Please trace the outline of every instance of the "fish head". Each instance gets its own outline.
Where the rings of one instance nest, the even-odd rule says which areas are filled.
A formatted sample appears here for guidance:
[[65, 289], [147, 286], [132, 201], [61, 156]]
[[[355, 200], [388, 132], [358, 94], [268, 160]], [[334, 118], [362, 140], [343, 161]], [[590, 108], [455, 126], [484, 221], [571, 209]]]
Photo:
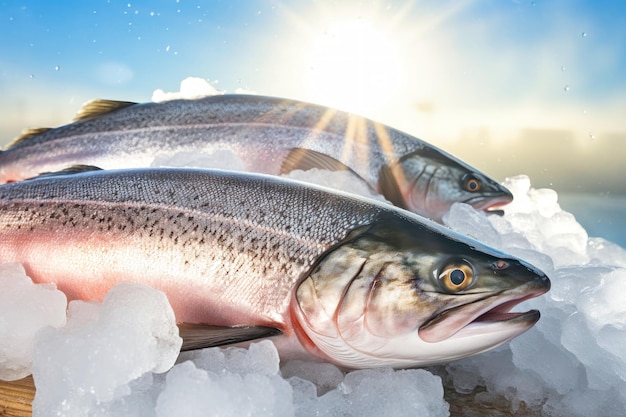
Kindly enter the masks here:
[[382, 194], [393, 203], [408, 210], [441, 223], [442, 217], [455, 202], [462, 202], [470, 205], [479, 210], [491, 211], [496, 207], [510, 203], [513, 199], [511, 192], [502, 185], [475, 169], [454, 157], [436, 149], [427, 148], [407, 155], [394, 164], [381, 170], [381, 177], [379, 181]]
[[301, 282], [294, 293], [291, 312], [296, 332], [303, 345], [327, 360], [348, 368], [363, 368], [387, 366], [403, 368], [444, 363], [486, 351], [498, 346], [531, 328], [539, 318], [539, 311], [511, 312], [512, 308], [523, 301], [541, 295], [550, 289], [550, 282], [545, 274], [528, 263], [465, 238], [457, 240], [453, 234], [396, 219], [381, 221], [356, 237], [339, 245], [327, 253]]

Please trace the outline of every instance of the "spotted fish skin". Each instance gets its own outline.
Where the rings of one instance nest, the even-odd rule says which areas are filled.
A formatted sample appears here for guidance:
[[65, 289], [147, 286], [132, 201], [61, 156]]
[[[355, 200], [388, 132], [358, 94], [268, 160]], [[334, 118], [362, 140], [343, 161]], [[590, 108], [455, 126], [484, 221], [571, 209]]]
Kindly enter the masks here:
[[212, 168], [231, 168], [274, 175], [289, 173], [296, 169], [322, 168], [332, 170], [349, 170], [371, 188], [396, 205], [439, 222], [454, 201], [466, 202], [481, 210], [512, 201], [511, 193], [492, 179], [458, 159], [426, 142], [374, 121], [342, 111], [303, 102], [270, 97], [242, 95], [221, 95], [192, 100], [175, 100], [167, 102], [142, 104], [106, 102], [101, 106], [92, 105], [96, 110], [86, 111], [77, 122], [52, 129], [32, 131], [0, 153], [0, 182], [16, 181], [79, 164], [111, 169], [183, 165]]
[[[0, 186], [0, 263], [20, 262], [35, 282], [53, 282], [72, 299], [99, 300], [117, 283], [134, 282], [156, 287], [166, 293], [179, 322], [204, 324], [221, 327], [245, 326], [277, 328], [282, 334], [274, 339], [283, 358], [321, 358], [349, 368], [387, 366], [406, 367], [443, 362], [481, 352], [505, 342], [531, 327], [539, 319], [539, 312], [508, 313], [517, 302], [542, 294], [549, 289], [549, 280], [542, 272], [528, 264], [411, 213], [386, 204], [272, 176], [197, 169], [170, 169], [166, 168], [60, 173]], [[454, 272], [453, 284], [444, 282]]]
[[88, 173], [36, 179], [0, 186], [1, 235], [0, 262], [23, 262], [30, 275], [38, 280], [55, 282], [72, 299], [100, 299], [115, 282], [135, 278], [163, 290], [168, 294], [180, 321], [203, 322], [210, 316], [213, 324], [225, 324], [220, 317], [233, 324], [227, 316], [234, 299], [238, 300], [234, 308], [244, 324], [254, 315], [255, 324], [284, 322], [284, 311], [289, 302], [291, 287], [322, 253], [345, 237], [352, 229], [371, 222], [383, 211], [382, 207], [356, 203], [308, 188], [274, 182], [273, 177], [263, 177], [248, 184], [248, 177], [195, 170], [156, 169]]

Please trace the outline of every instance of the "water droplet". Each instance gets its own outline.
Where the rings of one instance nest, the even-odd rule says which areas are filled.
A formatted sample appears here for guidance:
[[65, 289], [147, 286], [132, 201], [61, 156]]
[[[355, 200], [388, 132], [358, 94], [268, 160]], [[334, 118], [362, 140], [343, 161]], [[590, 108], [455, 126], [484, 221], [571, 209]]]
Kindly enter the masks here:
[[29, 77], [31, 79], [32, 79], [36, 76], [34, 74], [30, 74]]
[[569, 92], [570, 88], [570, 87], [569, 85], [565, 85], [564, 87], [564, 91], [567, 92]]
[[57, 65], [54, 67], [55, 71], [60, 71], [60, 67], [61, 66]]
[[583, 31], [581, 34], [582, 37], [585, 38], [588, 36], [587, 32]]
[[566, 71], [566, 67], [565, 66], [561, 66], [561, 71], [565, 72]]
[[170, 51], [170, 45], [167, 45], [165, 49], [167, 53], [168, 52]]
[[589, 132], [589, 134], [588, 135], [590, 140], [593, 141], [596, 139], [595, 134], [594, 136], [593, 132]]
[[149, 14], [152, 18], [155, 14], [152, 10]]

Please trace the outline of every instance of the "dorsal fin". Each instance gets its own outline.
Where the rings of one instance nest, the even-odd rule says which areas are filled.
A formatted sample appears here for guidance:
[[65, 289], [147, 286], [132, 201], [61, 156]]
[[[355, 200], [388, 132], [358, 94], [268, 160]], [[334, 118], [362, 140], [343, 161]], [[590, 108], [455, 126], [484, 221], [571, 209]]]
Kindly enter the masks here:
[[31, 138], [39, 135], [53, 128], [30, 128], [22, 131], [20, 135], [7, 145], [7, 149], [11, 148]]
[[406, 204], [403, 197], [398, 185], [397, 181], [392, 172], [390, 168], [386, 164], [379, 170], [379, 178], [378, 182], [379, 188], [380, 193], [390, 202], [394, 205], [398, 207], [406, 209]]
[[82, 121], [94, 119], [123, 108], [137, 104], [134, 102], [99, 99], [94, 99], [84, 104], [75, 117], [73, 121]]
[[315, 168], [323, 169], [333, 171], [351, 170], [346, 165], [335, 159], [329, 156], [319, 152], [302, 148], [293, 148], [289, 153], [283, 162], [280, 173], [282, 174], [286, 174], [298, 169], [306, 171]]
[[178, 325], [180, 337], [184, 340], [180, 351], [185, 351], [233, 344], [280, 335], [281, 331], [273, 327], [257, 326], [241, 326], [229, 327], [215, 326], [203, 324], [179, 323]]
[[59, 171], [51, 172], [42, 172], [37, 176], [27, 179], [29, 180], [36, 179], [44, 177], [61, 176], [66, 175], [72, 175], [84, 172], [95, 171], [103, 170], [101, 168], [96, 166], [90, 165], [73, 165]]

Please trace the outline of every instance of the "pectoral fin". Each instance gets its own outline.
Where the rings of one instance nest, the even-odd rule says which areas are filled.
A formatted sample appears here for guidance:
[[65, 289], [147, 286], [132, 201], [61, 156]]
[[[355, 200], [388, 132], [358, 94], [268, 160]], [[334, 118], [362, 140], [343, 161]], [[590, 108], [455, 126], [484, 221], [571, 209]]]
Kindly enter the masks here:
[[72, 175], [92, 171], [98, 171], [102, 170], [102, 168], [90, 165], [73, 165], [59, 171], [49, 172], [44, 172], [34, 177], [26, 179], [29, 180], [45, 177], [59, 176], [66, 175]]
[[399, 188], [397, 181], [389, 167], [385, 165], [380, 169], [379, 174], [379, 190], [382, 195], [389, 201], [394, 205], [401, 208], [406, 208], [405, 200]]
[[319, 152], [302, 148], [294, 148], [289, 153], [285, 159], [281, 168], [281, 174], [286, 174], [298, 169], [306, 171], [315, 168], [323, 169], [333, 171], [351, 170], [346, 165], [335, 159], [329, 156]]
[[280, 335], [281, 331], [275, 328], [263, 326], [241, 326], [231, 327], [215, 326], [203, 324], [179, 323], [178, 325], [180, 337], [184, 340], [180, 351], [186, 351], [239, 343], [268, 337]]

